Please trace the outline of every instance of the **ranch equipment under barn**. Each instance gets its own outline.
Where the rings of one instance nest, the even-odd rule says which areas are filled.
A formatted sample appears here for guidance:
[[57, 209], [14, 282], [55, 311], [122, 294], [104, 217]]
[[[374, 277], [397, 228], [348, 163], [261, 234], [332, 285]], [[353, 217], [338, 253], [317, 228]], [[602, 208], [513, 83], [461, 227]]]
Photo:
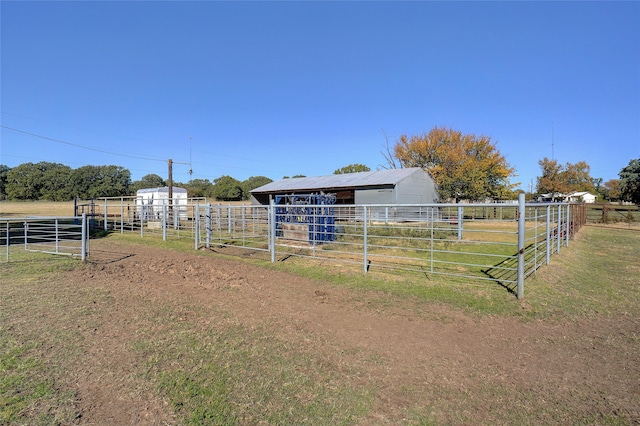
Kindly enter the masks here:
[[335, 194], [314, 193], [307, 194], [277, 195], [274, 200], [276, 208], [275, 214], [276, 218], [276, 235], [285, 239], [312, 244], [319, 244], [335, 240], [335, 214], [334, 207], [336, 199]]

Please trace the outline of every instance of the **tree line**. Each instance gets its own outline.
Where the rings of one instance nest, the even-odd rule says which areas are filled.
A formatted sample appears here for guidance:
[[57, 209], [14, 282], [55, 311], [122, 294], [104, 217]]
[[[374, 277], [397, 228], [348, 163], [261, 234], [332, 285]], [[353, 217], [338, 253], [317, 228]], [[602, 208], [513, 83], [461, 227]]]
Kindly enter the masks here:
[[[515, 189], [519, 184], [511, 184], [511, 179], [516, 176], [514, 168], [510, 166], [491, 138], [483, 135], [467, 134], [449, 128], [437, 126], [427, 133], [412, 136], [401, 135], [392, 148], [387, 141], [386, 150], [381, 153], [386, 163], [378, 167], [387, 168], [422, 167], [433, 179], [438, 188], [440, 200], [446, 202], [500, 200], [515, 199], [520, 190]], [[0, 199], [66, 201], [74, 198], [87, 199], [136, 195], [137, 189], [167, 186], [166, 181], [157, 174], [148, 174], [138, 181], [131, 181], [131, 171], [116, 165], [98, 166], [85, 166], [75, 169], [59, 163], [41, 162], [21, 164], [13, 169], [0, 164]], [[537, 179], [534, 196], [540, 194], [565, 194], [576, 191], [586, 191], [598, 196], [601, 201], [631, 201], [640, 205], [640, 159], [633, 159], [620, 171], [619, 178], [605, 182], [600, 178], [591, 178], [589, 165], [585, 162], [561, 164], [554, 159], [543, 158], [539, 163], [542, 173]], [[263, 176], [253, 176], [244, 181], [240, 181], [230, 176], [223, 176], [213, 179], [196, 179], [173, 185], [187, 189], [189, 197], [204, 197], [224, 201], [249, 200], [251, 190], [271, 182], [270, 178]], [[351, 173], [371, 170], [366, 165], [356, 163], [335, 170], [334, 174]]]
[[[132, 181], [130, 171], [124, 167], [113, 165], [85, 166], [74, 169], [61, 163], [40, 162], [38, 163], [24, 163], [12, 168], [0, 164], [0, 200], [31, 200], [68, 201], [74, 199], [93, 199], [107, 197], [118, 197], [135, 196], [138, 189], [164, 187], [168, 183], [158, 174], [150, 174], [143, 176], [141, 180]], [[212, 181], [205, 179], [195, 179], [185, 183], [174, 182], [174, 186], [187, 189], [188, 197], [204, 197], [227, 201], [242, 200], [249, 199], [251, 190], [273, 181], [265, 176], [253, 176], [242, 182], [229, 176], [222, 176]]]

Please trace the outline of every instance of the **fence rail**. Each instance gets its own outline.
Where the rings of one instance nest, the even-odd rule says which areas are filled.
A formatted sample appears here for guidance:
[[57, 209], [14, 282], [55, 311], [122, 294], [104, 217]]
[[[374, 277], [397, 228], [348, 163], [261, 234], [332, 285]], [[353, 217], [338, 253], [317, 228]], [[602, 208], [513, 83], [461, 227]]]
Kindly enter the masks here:
[[587, 219], [584, 204], [551, 203], [525, 203], [523, 195], [516, 203], [440, 204], [418, 205], [328, 205], [324, 204], [268, 205], [228, 205], [193, 202], [176, 209], [167, 203], [156, 210], [153, 217], [141, 213], [133, 200], [108, 199], [92, 204], [90, 223], [94, 228], [122, 232], [138, 232], [140, 236], [155, 235], [164, 239], [189, 238], [194, 242], [194, 249], [234, 247], [249, 251], [266, 253], [272, 262], [295, 258], [307, 259], [331, 265], [354, 265], [366, 273], [375, 270], [397, 273], [418, 273], [427, 277], [437, 275], [498, 282], [521, 298], [524, 292], [524, 280], [550, 261], [551, 256], [561, 251]]
[[0, 218], [0, 257], [7, 262], [10, 260], [10, 253], [20, 250], [27, 252], [39, 252], [59, 255], [78, 256], [84, 261], [89, 251], [89, 245], [87, 215], [67, 217], [34, 217], [12, 218]]

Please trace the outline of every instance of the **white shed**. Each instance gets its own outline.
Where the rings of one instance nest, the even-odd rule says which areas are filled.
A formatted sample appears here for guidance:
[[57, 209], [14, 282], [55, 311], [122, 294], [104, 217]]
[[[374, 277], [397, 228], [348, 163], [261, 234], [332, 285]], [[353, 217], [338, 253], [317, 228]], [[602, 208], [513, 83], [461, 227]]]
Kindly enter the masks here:
[[[169, 205], [169, 187], [161, 187], [157, 188], [147, 188], [138, 190], [136, 194], [136, 212], [144, 221], [152, 221], [161, 219], [163, 212], [163, 206]], [[186, 220], [188, 216], [187, 206], [188, 198], [186, 189], [178, 187], [172, 187], [172, 200], [171, 204], [178, 213], [180, 219]]]

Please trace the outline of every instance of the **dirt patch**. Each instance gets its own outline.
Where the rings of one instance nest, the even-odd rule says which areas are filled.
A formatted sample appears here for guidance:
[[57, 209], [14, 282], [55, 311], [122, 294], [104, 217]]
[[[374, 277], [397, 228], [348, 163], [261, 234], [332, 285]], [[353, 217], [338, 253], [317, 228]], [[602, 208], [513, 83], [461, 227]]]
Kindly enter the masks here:
[[[261, 329], [281, 340], [295, 343], [303, 351], [314, 354], [321, 366], [340, 372], [351, 385], [375, 390], [373, 407], [360, 424], [412, 423], [417, 417], [438, 423], [504, 423], [503, 413], [520, 410], [523, 422], [572, 423], [579, 418], [598, 423], [614, 418], [630, 424], [640, 423], [640, 357], [638, 344], [639, 318], [598, 318], [570, 322], [522, 321], [516, 318], [473, 316], [448, 308], [375, 292], [356, 292], [288, 274], [269, 270], [221, 256], [209, 257], [104, 241], [92, 243], [92, 262], [86, 268], [68, 273], [63, 280], [74, 283], [89, 282], [109, 294], [108, 307], [83, 331], [87, 353], [75, 370], [80, 424], [134, 423], [143, 424], [173, 423], [175, 419], [171, 408], [151, 392], [133, 389], [120, 378], [130, 375], [135, 360], [127, 349], [136, 337], [137, 308], [144, 302], [157, 306], [190, 305], [225, 313], [248, 329]], [[189, 320], [207, 322], [206, 316]]]

